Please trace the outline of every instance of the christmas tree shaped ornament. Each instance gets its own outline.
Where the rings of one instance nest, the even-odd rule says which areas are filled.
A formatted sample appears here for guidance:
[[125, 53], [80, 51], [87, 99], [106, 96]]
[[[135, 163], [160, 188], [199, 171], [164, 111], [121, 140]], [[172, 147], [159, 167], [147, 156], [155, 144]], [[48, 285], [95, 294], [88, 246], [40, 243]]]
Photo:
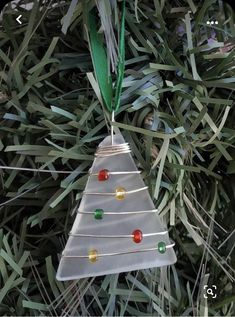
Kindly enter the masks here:
[[[90, 173], [77, 214], [74, 224], [69, 235], [68, 241], [62, 255], [56, 279], [63, 280], [70, 280], [85, 277], [102, 275], [160, 266], [169, 265], [177, 261], [173, 249], [174, 243], [170, 242], [167, 231], [162, 224], [153, 202], [131, 155], [129, 146], [124, 140], [121, 134], [115, 134], [111, 142], [112, 136], [106, 137], [101, 143], [96, 153], [96, 157], [91, 168]], [[96, 177], [104, 170], [108, 170], [109, 178], [101, 181]]]
[[[173, 248], [174, 244], [170, 241], [167, 230], [162, 223], [152, 200], [132, 157], [129, 145], [120, 133], [114, 134], [111, 125], [111, 135], [106, 137], [98, 146], [88, 179], [73, 226], [69, 235], [68, 241], [62, 254], [56, 278], [60, 280], [72, 280], [85, 277], [96, 276], [169, 265], [176, 262], [176, 257]], [[114, 112], [119, 108], [122, 83], [124, 71], [124, 37], [125, 1], [123, 1], [119, 48], [119, 59], [117, 67], [117, 77], [115, 87], [114, 103], [112, 103], [112, 92], [107, 91], [110, 82], [106, 82], [108, 70], [104, 68], [106, 57], [93, 17], [89, 19], [90, 43], [93, 63], [104, 104], [112, 114], [112, 121], [114, 121]]]

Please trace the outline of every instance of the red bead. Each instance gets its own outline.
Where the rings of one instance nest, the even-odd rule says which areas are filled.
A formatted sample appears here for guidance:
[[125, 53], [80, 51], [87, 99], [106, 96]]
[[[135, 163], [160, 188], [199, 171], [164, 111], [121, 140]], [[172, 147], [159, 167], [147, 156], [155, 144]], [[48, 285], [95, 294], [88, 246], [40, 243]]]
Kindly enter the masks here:
[[140, 243], [142, 241], [143, 237], [142, 231], [138, 229], [137, 229], [135, 230], [134, 230], [132, 234], [133, 236], [133, 241], [136, 243]]
[[106, 169], [102, 169], [104, 170], [100, 170], [98, 174], [98, 180], [101, 181], [105, 181], [109, 179], [109, 171]]

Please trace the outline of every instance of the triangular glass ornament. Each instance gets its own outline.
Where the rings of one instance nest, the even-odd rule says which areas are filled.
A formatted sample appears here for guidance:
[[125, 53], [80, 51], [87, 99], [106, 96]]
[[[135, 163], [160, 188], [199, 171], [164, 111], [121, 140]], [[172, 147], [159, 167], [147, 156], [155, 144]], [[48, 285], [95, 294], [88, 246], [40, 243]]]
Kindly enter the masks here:
[[168, 233], [161, 222], [152, 200], [130, 153], [129, 147], [121, 134], [115, 134], [113, 138], [111, 147], [111, 136], [106, 137], [99, 146], [90, 173], [88, 180], [78, 211], [77, 215], [68, 240], [62, 255], [56, 277], [60, 280], [72, 280], [87, 277], [104, 275], [162, 266], [169, 265], [176, 262], [176, 257], [173, 248], [173, 243], [169, 241]]

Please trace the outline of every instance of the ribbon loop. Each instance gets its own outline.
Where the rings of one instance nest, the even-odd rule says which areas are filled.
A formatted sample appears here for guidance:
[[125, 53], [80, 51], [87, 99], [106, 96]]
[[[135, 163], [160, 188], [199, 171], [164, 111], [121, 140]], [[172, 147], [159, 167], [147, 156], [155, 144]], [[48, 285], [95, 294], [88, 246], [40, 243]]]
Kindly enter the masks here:
[[124, 75], [125, 63], [125, 0], [123, 0], [122, 5], [122, 14], [120, 31], [119, 46], [119, 56], [117, 68], [117, 75], [115, 85], [113, 89], [112, 78], [109, 71], [108, 67], [107, 56], [105, 49], [102, 42], [102, 37], [97, 30], [97, 25], [96, 18], [90, 11], [88, 18], [88, 23], [90, 43], [91, 53], [93, 65], [96, 77], [101, 93], [104, 104], [109, 112], [117, 111], [120, 106], [121, 93], [122, 89], [122, 84]]

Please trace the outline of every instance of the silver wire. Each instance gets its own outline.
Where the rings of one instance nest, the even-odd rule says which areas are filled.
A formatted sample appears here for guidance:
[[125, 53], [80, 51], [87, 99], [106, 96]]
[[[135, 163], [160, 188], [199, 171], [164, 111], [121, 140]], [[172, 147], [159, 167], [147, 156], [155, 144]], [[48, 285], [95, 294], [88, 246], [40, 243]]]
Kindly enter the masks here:
[[125, 143], [121, 144], [115, 144], [107, 146], [99, 146], [95, 154], [96, 157], [108, 157], [116, 155], [129, 153], [131, 152], [130, 147], [128, 143]]
[[[140, 171], [119, 171], [121, 172], [117, 171], [115, 172], [108, 172], [109, 175], [119, 175], [134, 174], [139, 174], [142, 172]], [[90, 172], [90, 175], [97, 176], [100, 174], [98, 173], [94, 173]]]
[[[113, 256], [117, 255], [128, 254], [144, 252], [153, 251], [158, 250], [158, 247], [153, 247], [155, 248], [149, 248], [140, 250], [126, 251], [121, 252], [109, 253], [97, 254], [97, 257]], [[89, 258], [89, 255], [65, 255], [63, 251], [62, 256], [62, 257], [67, 258]], [[168, 249], [174, 247], [175, 243], [173, 243], [169, 245], [166, 245], [166, 249]]]
[[[110, 193], [104, 192], [88, 192], [84, 191], [83, 194], [88, 195], [97, 195], [104, 196], [102, 195], [107, 196], [115, 196], [118, 194], [115, 192]], [[134, 190], [128, 191], [123, 192], [123, 194], [130, 194], [134, 193], [148, 189], [148, 186], [140, 188]], [[120, 193], [122, 193], [121, 191]]]
[[[124, 211], [114, 212], [104, 212], [104, 215], [117, 215], [122, 214], [120, 215], [136, 214], [153, 213], [159, 212], [158, 211], [158, 209], [153, 209], [153, 210], [137, 211], [128, 211], [128, 212], [126, 211], [122, 212]], [[83, 214], [94, 214], [94, 211], [78, 211], [78, 213]]]
[[[111, 125], [111, 145], [105, 146], [99, 146], [95, 154], [96, 157], [107, 157], [120, 154], [124, 154], [129, 153], [131, 152], [130, 147], [128, 143], [118, 144], [114, 144], [114, 132], [113, 125]], [[111, 122], [115, 122], [115, 117], [114, 119], [115, 114], [113, 110], [112, 112], [111, 118]]]
[[[133, 238], [134, 236], [133, 234], [129, 235], [94, 235], [90, 234], [74, 233], [70, 232], [72, 233], [69, 233], [69, 236], [78, 237], [85, 237], [102, 238]], [[168, 231], [164, 231], [160, 232], [152, 233], [142, 234], [142, 237], [147, 237], [160, 235], [164, 235], [168, 233]]]

